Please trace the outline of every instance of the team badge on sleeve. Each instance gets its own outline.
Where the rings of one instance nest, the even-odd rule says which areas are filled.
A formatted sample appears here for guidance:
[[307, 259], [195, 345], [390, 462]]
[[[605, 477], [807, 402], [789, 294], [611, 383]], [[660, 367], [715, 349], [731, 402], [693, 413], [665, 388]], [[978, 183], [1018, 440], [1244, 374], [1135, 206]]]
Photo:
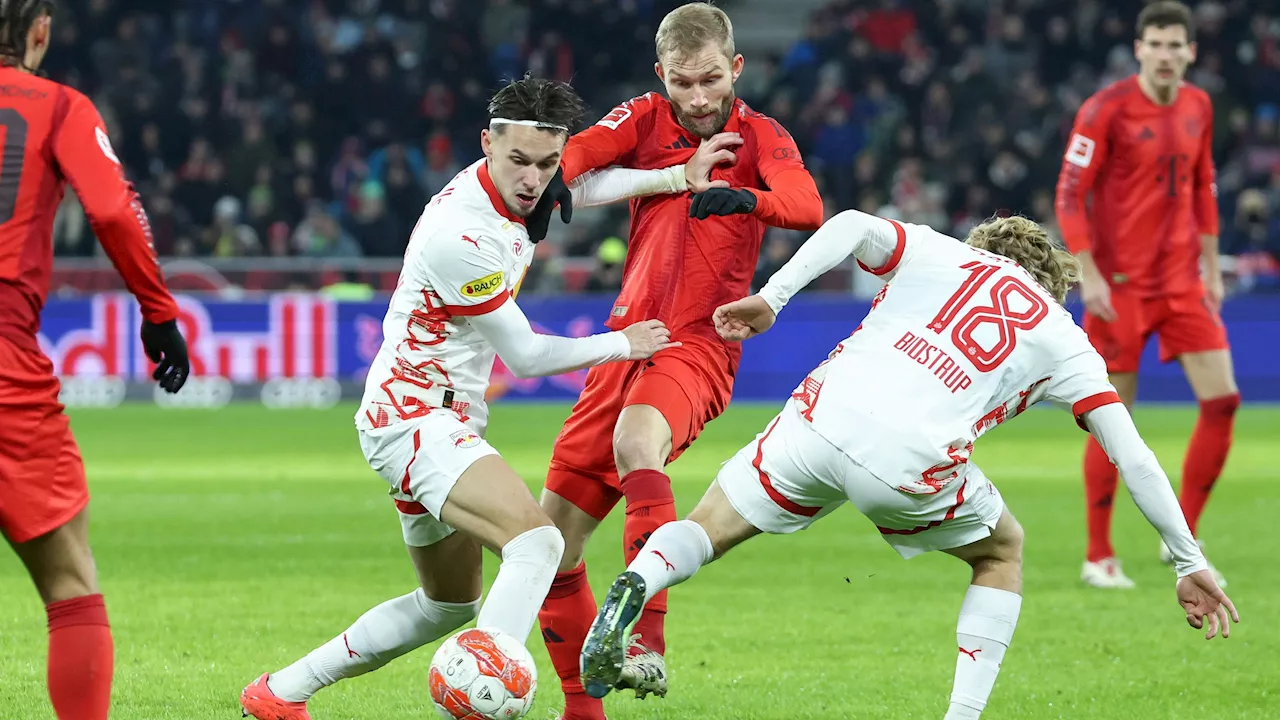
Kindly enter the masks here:
[[499, 271], [471, 281], [461, 286], [460, 290], [463, 295], [467, 297], [481, 297], [492, 294], [503, 287], [505, 277], [503, 271]]
[[1065, 154], [1065, 160], [1082, 168], [1086, 168], [1090, 166], [1094, 153], [1096, 145], [1095, 141], [1077, 133], [1072, 136], [1071, 141]]
[[95, 127], [95, 136], [97, 143], [104, 155], [114, 163], [120, 165], [121, 163], [114, 151], [107, 133], [100, 127]]

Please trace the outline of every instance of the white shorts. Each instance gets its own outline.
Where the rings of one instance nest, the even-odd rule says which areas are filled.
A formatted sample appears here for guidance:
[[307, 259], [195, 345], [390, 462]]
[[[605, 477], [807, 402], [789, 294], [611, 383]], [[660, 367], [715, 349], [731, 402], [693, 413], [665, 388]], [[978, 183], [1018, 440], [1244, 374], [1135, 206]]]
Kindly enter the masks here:
[[1005, 509], [1001, 495], [976, 465], [969, 463], [966, 475], [934, 495], [918, 495], [901, 492], [879, 479], [813, 430], [790, 402], [754, 441], [740, 451], [721, 468], [717, 481], [736, 511], [753, 526], [767, 533], [784, 534], [801, 531], [848, 500], [875, 524], [884, 539], [905, 559], [928, 551], [960, 547], [988, 537]]
[[371, 468], [389, 483], [400, 518], [405, 544], [416, 547], [429, 546], [449, 536], [454, 529], [439, 520], [441, 509], [456, 482], [471, 465], [481, 458], [499, 453], [474, 429], [465, 424], [452, 412], [440, 411], [410, 421], [397, 423], [382, 428], [358, 430], [360, 445]]

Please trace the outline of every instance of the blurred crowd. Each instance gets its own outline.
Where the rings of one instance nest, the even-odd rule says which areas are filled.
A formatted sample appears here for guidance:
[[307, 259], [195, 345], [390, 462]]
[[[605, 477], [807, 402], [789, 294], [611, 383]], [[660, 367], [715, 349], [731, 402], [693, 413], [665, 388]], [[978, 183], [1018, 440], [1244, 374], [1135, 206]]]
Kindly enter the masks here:
[[[504, 80], [526, 72], [573, 82], [598, 117], [619, 101], [655, 87], [652, 41], [656, 24], [679, 0], [183, 0], [62, 0], [46, 69], [56, 79], [82, 89], [99, 105], [126, 170], [142, 192], [161, 255], [218, 257], [301, 256], [322, 258], [399, 257], [422, 206], [459, 168], [477, 158], [487, 96]], [[1118, 0], [837, 0], [814, 14], [803, 37], [778, 56], [749, 57], [738, 94], [791, 129], [822, 189], [829, 214], [849, 206], [961, 233], [998, 209], [1052, 222], [1053, 188], [1065, 137], [1080, 102], [1100, 86], [1133, 72], [1132, 23], [1142, 2]], [[1280, 19], [1249, 0], [1193, 2], [1199, 24], [1199, 58], [1189, 78], [1213, 95], [1224, 251], [1247, 282], [1274, 283], [1280, 251]], [[543, 263], [530, 285], [543, 290], [607, 290], [618, 286], [626, 236], [625, 208], [555, 230], [538, 251], [549, 258], [587, 258], [588, 275], [567, 283], [557, 262]], [[58, 254], [92, 256], [96, 245], [70, 193], [56, 226]], [[762, 279], [790, 256], [803, 234], [771, 230], [760, 263]]]

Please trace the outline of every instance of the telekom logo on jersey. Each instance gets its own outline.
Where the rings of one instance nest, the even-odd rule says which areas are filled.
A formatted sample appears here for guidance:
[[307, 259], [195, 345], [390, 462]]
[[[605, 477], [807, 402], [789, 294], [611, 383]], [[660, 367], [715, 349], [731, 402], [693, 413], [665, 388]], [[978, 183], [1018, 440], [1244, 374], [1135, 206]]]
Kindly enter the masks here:
[[[193, 376], [217, 375], [235, 382], [260, 382], [281, 378], [321, 378], [337, 376], [335, 303], [314, 295], [284, 294], [272, 296], [268, 304], [266, 327], [258, 331], [228, 330], [225, 321], [217, 331], [206, 307], [193, 298], [178, 296], [179, 323], [188, 342]], [[52, 341], [43, 332], [37, 337], [43, 351], [52, 361], [57, 375], [64, 377], [123, 377], [139, 380], [148, 380], [153, 366], [145, 356], [139, 338], [140, 318], [136, 302], [126, 294], [108, 294], [93, 297], [90, 326], [69, 331]]]

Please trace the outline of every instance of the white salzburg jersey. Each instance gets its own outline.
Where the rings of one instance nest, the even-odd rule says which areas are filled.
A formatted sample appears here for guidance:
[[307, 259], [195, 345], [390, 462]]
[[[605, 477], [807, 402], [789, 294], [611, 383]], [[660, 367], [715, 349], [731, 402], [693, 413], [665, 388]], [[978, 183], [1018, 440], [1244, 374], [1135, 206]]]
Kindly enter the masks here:
[[[1076, 416], [1119, 399], [1107, 378], [1105, 364], [1068, 313], [1030, 274], [1008, 259], [975, 248], [923, 226], [876, 220], [884, 263], [868, 269], [889, 280], [862, 324], [798, 388], [792, 398], [816, 431], [886, 483], [907, 493], [932, 494], [964, 476], [975, 439], [1044, 398], [1069, 407]], [[876, 257], [873, 251], [855, 253], [860, 259]]]
[[435, 408], [450, 407], [482, 433], [488, 416], [484, 399], [497, 352], [469, 323], [468, 318], [490, 312], [516, 294], [535, 251], [522, 221], [508, 212], [482, 160], [463, 170], [428, 203], [411, 235], [404, 258], [404, 265], [383, 324], [384, 340], [368, 374], [362, 405], [356, 416], [357, 428], [370, 429], [424, 416]]

